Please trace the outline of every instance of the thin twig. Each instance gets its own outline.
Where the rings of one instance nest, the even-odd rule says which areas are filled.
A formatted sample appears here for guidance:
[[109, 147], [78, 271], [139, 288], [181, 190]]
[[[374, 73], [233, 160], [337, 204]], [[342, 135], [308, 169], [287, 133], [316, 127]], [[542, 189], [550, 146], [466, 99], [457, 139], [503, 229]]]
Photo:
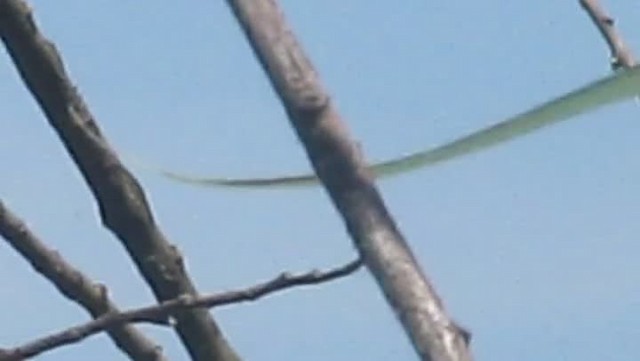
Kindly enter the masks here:
[[324, 272], [316, 270], [304, 274], [294, 275], [287, 273], [283, 273], [273, 279], [247, 288], [199, 297], [185, 295], [156, 305], [139, 308], [123, 312], [112, 312], [103, 315], [91, 321], [44, 337], [12, 349], [0, 349], [0, 361], [16, 361], [35, 356], [49, 350], [65, 345], [78, 342], [92, 335], [124, 323], [150, 323], [162, 325], [174, 325], [172, 317], [178, 312], [187, 309], [200, 308], [204, 307], [209, 308], [249, 301], [253, 301], [270, 294], [297, 286], [317, 284], [334, 280], [351, 274], [360, 268], [362, 262], [358, 259]]
[[[52, 283], [66, 297], [82, 306], [95, 318], [107, 313], [120, 312], [114, 303], [110, 301], [106, 287], [95, 283], [80, 271], [68, 263], [56, 252], [47, 248], [19, 217], [9, 210], [0, 199], [0, 235], [24, 258], [28, 261], [35, 270]], [[167, 360], [161, 352], [161, 347], [149, 339], [132, 325], [119, 325], [106, 330], [117, 346], [133, 360], [138, 361], [163, 361]]]
[[424, 360], [441, 361], [467, 361], [472, 359], [466, 335], [450, 317], [430, 281], [421, 268], [386, 206], [357, 144], [352, 140], [336, 107], [322, 85], [315, 69], [288, 25], [276, 0], [227, 0], [252, 49], [281, 101], [291, 124], [305, 149], [310, 162], [342, 218], [354, 244], [401, 324], [420, 358]]
[[[103, 136], [95, 119], [68, 75], [61, 57], [55, 46], [41, 34], [26, 3], [22, 0], [0, 0], [0, 36], [19, 74], [77, 166], [98, 204], [101, 219], [104, 226], [114, 233], [125, 248], [159, 302], [175, 298], [184, 294], [196, 295], [197, 291], [183, 265], [182, 258], [176, 247], [171, 244], [157, 225], [141, 185], [123, 164]], [[191, 308], [175, 314], [177, 324], [175, 329], [193, 361], [236, 361], [240, 359], [207, 309]]]
[[616, 31], [613, 18], [608, 16], [597, 0], [580, 0], [580, 5], [587, 13], [608, 45], [611, 55], [611, 65], [614, 71], [622, 67], [629, 69], [635, 65], [635, 60], [630, 50], [625, 45], [621, 37]]

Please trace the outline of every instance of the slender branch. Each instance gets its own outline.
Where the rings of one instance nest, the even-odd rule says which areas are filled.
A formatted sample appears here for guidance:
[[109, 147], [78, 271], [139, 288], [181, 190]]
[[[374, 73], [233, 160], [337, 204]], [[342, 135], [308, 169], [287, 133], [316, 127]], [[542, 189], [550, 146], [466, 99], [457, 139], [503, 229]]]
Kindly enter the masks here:
[[376, 280], [387, 300], [401, 322], [414, 347], [422, 360], [439, 361], [462, 361], [471, 360], [467, 336], [448, 316], [443, 305], [430, 282], [422, 271], [405, 240], [388, 211], [376, 187], [358, 146], [352, 141], [338, 112], [320, 83], [319, 77], [291, 30], [287, 26], [284, 17], [275, 0], [226, 0], [260, 63], [267, 74], [273, 88], [279, 97], [316, 173], [342, 217], [348, 231], [365, 264]]
[[172, 316], [178, 312], [197, 307], [205, 307], [209, 308], [256, 300], [264, 296], [291, 288], [296, 286], [313, 285], [334, 280], [351, 274], [360, 268], [362, 262], [358, 259], [339, 267], [324, 272], [317, 270], [297, 275], [283, 273], [271, 280], [246, 288], [200, 297], [184, 295], [176, 299], [166, 301], [161, 304], [134, 309], [124, 312], [112, 312], [103, 315], [91, 321], [44, 337], [12, 349], [0, 349], [0, 361], [17, 361], [28, 357], [32, 357], [61, 346], [78, 342], [92, 335], [126, 323], [150, 323], [164, 325], [173, 325]]
[[[19, 217], [12, 213], [0, 199], [0, 236], [6, 239], [9, 244], [28, 261], [35, 270], [52, 283], [66, 297], [82, 306], [95, 318], [108, 313], [120, 312], [113, 302], [109, 299], [106, 287], [95, 283], [80, 271], [69, 264], [56, 252], [47, 248]], [[163, 361], [167, 360], [161, 352], [161, 348], [134, 327], [130, 325], [118, 325], [108, 329], [107, 332], [117, 346], [133, 360], [140, 361]]]
[[608, 16], [597, 0], [580, 0], [580, 5], [587, 13], [608, 45], [611, 55], [611, 65], [614, 71], [621, 67], [630, 68], [635, 65], [635, 60], [630, 50], [625, 45], [621, 37], [616, 31], [613, 18]]
[[[63, 62], [54, 45], [40, 33], [33, 19], [28, 5], [22, 0], [0, 0], [0, 36], [20, 75], [76, 164], [97, 201], [103, 224], [117, 236], [160, 302], [184, 295], [196, 295], [197, 291], [183, 266], [181, 256], [157, 226], [142, 188], [135, 178], [124, 166], [101, 133], [94, 117], [66, 73]], [[238, 357], [207, 310], [199, 308], [189, 308], [176, 314], [176, 331], [194, 361], [239, 361]]]

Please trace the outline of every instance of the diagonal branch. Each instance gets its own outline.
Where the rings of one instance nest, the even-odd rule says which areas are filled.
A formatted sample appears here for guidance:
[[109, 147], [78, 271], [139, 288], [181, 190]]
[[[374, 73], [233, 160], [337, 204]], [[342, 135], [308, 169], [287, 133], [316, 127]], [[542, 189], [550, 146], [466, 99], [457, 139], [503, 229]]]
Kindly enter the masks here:
[[[28, 261], [35, 270], [55, 285], [58, 290], [66, 297], [82, 306], [95, 318], [108, 313], [120, 312], [116, 306], [109, 300], [106, 287], [96, 283], [69, 264], [56, 252], [47, 248], [29, 229], [26, 224], [8, 209], [0, 199], [0, 235], [19, 253]], [[130, 325], [118, 325], [108, 329], [107, 332], [117, 346], [133, 360], [138, 361], [165, 361], [166, 359], [161, 352], [161, 347], [155, 344], [134, 327]]]
[[[171, 299], [184, 295], [197, 295], [196, 290], [183, 266], [181, 257], [176, 248], [172, 246], [156, 225], [151, 211], [141, 186], [123, 165], [102, 135], [94, 118], [67, 75], [60, 56], [53, 44], [44, 38], [37, 28], [27, 4], [22, 0], [1, 0], [0, 5], [0, 36], [19, 73], [79, 169], [97, 201], [103, 224], [116, 235], [126, 249], [159, 301]], [[179, 312], [175, 316], [177, 321], [176, 330], [193, 360], [200, 361], [235, 361], [239, 359], [206, 309], [193, 308]]]
[[338, 112], [320, 83], [319, 77], [286, 22], [275, 0], [226, 0], [281, 101], [314, 169], [341, 215], [348, 231], [365, 264], [374, 277], [403, 326], [413, 345], [422, 360], [441, 361], [450, 360], [462, 361], [471, 360], [467, 337], [446, 313], [445, 309], [434, 289], [416, 261], [405, 240], [388, 211], [358, 148], [351, 140]]
[[611, 65], [614, 71], [622, 67], [627, 68], [632, 68], [635, 64], [634, 58], [630, 50], [625, 45], [621, 37], [616, 31], [613, 18], [607, 15], [603, 8], [599, 4], [597, 0], [580, 0], [580, 5], [587, 13], [605, 40], [611, 52]]
[[316, 270], [307, 273], [296, 275], [284, 273], [273, 279], [247, 288], [200, 297], [189, 296], [185, 295], [156, 305], [135, 309], [124, 312], [112, 312], [101, 316], [89, 322], [50, 335], [12, 349], [0, 349], [0, 361], [17, 361], [27, 357], [33, 357], [58, 347], [78, 342], [90, 336], [100, 332], [125, 323], [144, 322], [165, 325], [172, 325], [170, 316], [174, 315], [179, 311], [196, 307], [213, 307], [227, 305], [242, 302], [254, 301], [264, 296], [297, 286], [317, 284], [334, 280], [351, 274], [359, 269], [362, 263], [359, 258], [346, 264], [324, 272]]

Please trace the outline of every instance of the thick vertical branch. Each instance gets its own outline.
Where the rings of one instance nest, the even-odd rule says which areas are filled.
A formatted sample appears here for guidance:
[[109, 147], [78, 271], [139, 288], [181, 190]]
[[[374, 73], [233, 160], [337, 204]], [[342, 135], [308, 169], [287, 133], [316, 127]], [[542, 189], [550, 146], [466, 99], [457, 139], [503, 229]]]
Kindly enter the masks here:
[[[108, 296], [106, 287], [95, 283], [81, 272], [68, 263], [57, 253], [47, 248], [19, 217], [15, 215], [0, 201], [0, 235], [19, 253], [29, 262], [36, 271], [46, 278], [66, 297], [82, 306], [95, 318], [108, 313], [120, 312], [118, 308], [111, 302]], [[166, 358], [162, 355], [160, 347], [147, 338], [132, 325], [123, 324], [110, 328], [106, 331], [117, 346], [133, 360], [138, 361], [166, 361]]]
[[351, 140], [336, 109], [322, 87], [315, 71], [292, 33], [288, 28], [275, 0], [227, 0], [286, 110], [290, 120], [306, 150], [314, 169], [341, 215], [357, 249], [404, 327], [421, 359], [437, 361], [471, 360], [467, 339], [464, 334], [447, 315], [442, 304], [430, 283], [421, 270], [404, 239], [387, 210], [357, 147]]
[[[79, 169], [97, 201], [104, 225], [116, 235], [126, 249], [159, 301], [175, 298], [185, 294], [196, 295], [196, 290], [182, 264], [181, 256], [157, 227], [141, 186], [120, 161], [100, 132], [93, 116], [66, 74], [61, 58], [54, 46], [41, 35], [32, 19], [30, 10], [23, 0], [1, 0], [0, 5], [0, 36], [21, 77], [33, 95]], [[176, 329], [192, 358], [198, 361], [234, 361], [238, 359], [206, 309], [199, 308], [182, 311], [176, 315]]]

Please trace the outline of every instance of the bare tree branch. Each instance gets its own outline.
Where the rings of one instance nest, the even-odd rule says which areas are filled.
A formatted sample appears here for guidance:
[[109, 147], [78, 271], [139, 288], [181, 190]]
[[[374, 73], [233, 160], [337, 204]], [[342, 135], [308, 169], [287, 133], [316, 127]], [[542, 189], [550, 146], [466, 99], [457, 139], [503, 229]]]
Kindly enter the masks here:
[[607, 15], [603, 8], [599, 4], [597, 0], [580, 0], [580, 5], [587, 13], [605, 40], [611, 52], [611, 65], [614, 71], [621, 67], [630, 68], [635, 65], [635, 60], [630, 50], [625, 45], [621, 37], [616, 31], [613, 18]]
[[[19, 217], [12, 213], [0, 199], [0, 236], [6, 239], [11, 246], [26, 259], [37, 272], [54, 284], [59, 291], [66, 297], [82, 306], [95, 318], [107, 313], [121, 312], [109, 299], [107, 290], [104, 285], [97, 284], [67, 262], [56, 252], [47, 248]], [[116, 345], [133, 360], [140, 361], [166, 361], [160, 347], [131, 325], [117, 325], [106, 330]]]
[[375, 278], [403, 326], [421, 359], [436, 361], [471, 360], [467, 335], [450, 319], [434, 289], [416, 261], [410, 249], [389, 213], [358, 148], [349, 138], [348, 132], [330, 98], [321, 85], [317, 74], [286, 22], [275, 0], [227, 0], [230, 6], [281, 101], [314, 169], [340, 213], [351, 236], [366, 265]]
[[[169, 242], [156, 225], [142, 188], [133, 176], [122, 164], [101, 133], [91, 113], [67, 75], [61, 58], [53, 44], [44, 38], [37, 28], [27, 4], [21, 0], [1, 0], [0, 5], [0, 36], [19, 73], [79, 169], [97, 201], [103, 224], [116, 235], [128, 252], [159, 301], [176, 298], [182, 295], [197, 295], [196, 290], [185, 270], [179, 252]], [[178, 312], [175, 316], [177, 321], [176, 330], [192, 358], [197, 361], [235, 361], [239, 359], [206, 309], [194, 308]]]
[[16, 361], [29, 357], [35, 356], [58, 347], [78, 342], [92, 335], [126, 323], [139, 323], [143, 322], [164, 325], [172, 325], [171, 316], [179, 312], [196, 307], [213, 307], [227, 305], [242, 302], [253, 301], [270, 294], [297, 286], [317, 284], [334, 280], [351, 274], [360, 268], [362, 262], [358, 259], [339, 267], [324, 272], [316, 270], [304, 274], [294, 275], [283, 273], [273, 279], [247, 288], [199, 297], [185, 295], [173, 300], [166, 301], [160, 304], [131, 310], [124, 312], [112, 312], [103, 315], [89, 322], [44, 337], [13, 349], [0, 349], [0, 361]]

